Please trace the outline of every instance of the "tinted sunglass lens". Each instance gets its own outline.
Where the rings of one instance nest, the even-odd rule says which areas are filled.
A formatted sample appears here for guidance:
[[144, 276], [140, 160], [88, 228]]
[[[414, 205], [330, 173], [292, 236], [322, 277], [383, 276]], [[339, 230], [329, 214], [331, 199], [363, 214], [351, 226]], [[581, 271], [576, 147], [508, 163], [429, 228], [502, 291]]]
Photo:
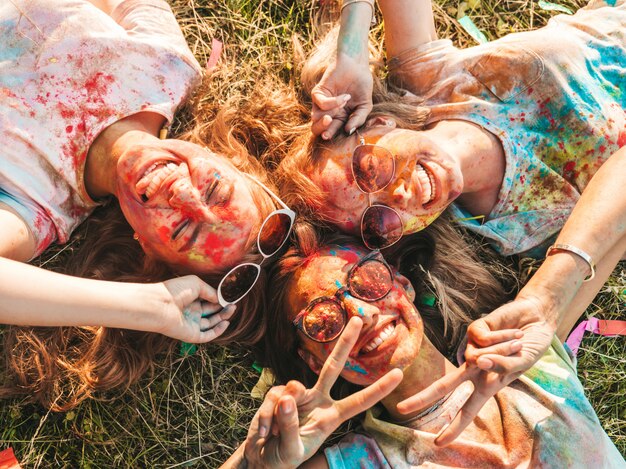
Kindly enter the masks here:
[[277, 252], [284, 243], [289, 235], [291, 224], [291, 219], [286, 213], [275, 213], [266, 219], [259, 234], [259, 248], [262, 254], [266, 256], [270, 256]]
[[223, 299], [229, 303], [235, 303], [241, 299], [251, 288], [255, 283], [261, 270], [255, 265], [241, 265], [226, 275], [220, 285], [220, 292]]
[[352, 164], [353, 173], [357, 184], [362, 191], [370, 193], [376, 192], [382, 189], [389, 184], [393, 176], [394, 170], [394, 159], [390, 152], [384, 148], [374, 145], [360, 145], [354, 150]]
[[352, 274], [349, 280], [349, 288], [351, 293], [358, 298], [371, 301], [377, 300], [385, 296], [391, 290], [392, 284], [392, 276], [387, 266], [379, 260], [372, 259], [364, 262], [353, 269]]
[[345, 324], [345, 318], [344, 313], [340, 306], [336, 303], [331, 301], [323, 301], [312, 307], [303, 318], [303, 328], [306, 334], [314, 340], [321, 342], [328, 342], [333, 340], [340, 335]]
[[375, 205], [367, 208], [363, 214], [361, 227], [363, 240], [366, 246], [371, 249], [382, 249], [391, 245], [398, 241], [402, 237], [403, 227], [399, 214], [392, 209], [385, 206]]

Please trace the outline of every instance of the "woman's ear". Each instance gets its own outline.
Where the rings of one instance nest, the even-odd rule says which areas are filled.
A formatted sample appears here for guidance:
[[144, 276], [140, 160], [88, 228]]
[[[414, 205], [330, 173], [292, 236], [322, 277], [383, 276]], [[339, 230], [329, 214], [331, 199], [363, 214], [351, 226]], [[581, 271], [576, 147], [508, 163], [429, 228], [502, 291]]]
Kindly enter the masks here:
[[395, 273], [395, 279], [402, 285], [405, 290], [407, 295], [412, 302], [414, 302], [416, 295], [415, 291], [413, 286], [409, 279], [403, 275], [399, 273]]
[[395, 120], [391, 117], [385, 116], [379, 116], [368, 119], [365, 124], [366, 128], [377, 126], [385, 126], [391, 128], [396, 128], [397, 124]]
[[307, 351], [300, 348], [298, 348], [297, 352], [300, 357], [309, 367], [313, 372], [319, 375], [321, 371], [323, 365], [314, 355]]

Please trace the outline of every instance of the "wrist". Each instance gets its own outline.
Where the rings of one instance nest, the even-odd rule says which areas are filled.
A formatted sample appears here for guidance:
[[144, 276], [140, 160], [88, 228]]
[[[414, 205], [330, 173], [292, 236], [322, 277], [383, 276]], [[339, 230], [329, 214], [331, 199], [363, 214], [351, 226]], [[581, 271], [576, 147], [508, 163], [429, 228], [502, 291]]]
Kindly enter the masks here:
[[525, 299], [537, 305], [537, 310], [548, 324], [555, 328], [559, 325], [564, 312], [580, 288], [586, 274], [575, 261], [564, 256], [551, 256], [545, 260], [543, 264], [518, 294], [518, 299]]

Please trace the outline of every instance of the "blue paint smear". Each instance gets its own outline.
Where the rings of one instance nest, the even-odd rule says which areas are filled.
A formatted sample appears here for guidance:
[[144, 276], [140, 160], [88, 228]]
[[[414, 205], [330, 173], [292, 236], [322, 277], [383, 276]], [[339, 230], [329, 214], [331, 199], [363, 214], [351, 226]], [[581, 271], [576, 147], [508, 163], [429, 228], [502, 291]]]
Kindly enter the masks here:
[[357, 364], [352, 364], [348, 361], [344, 364], [344, 368], [358, 373], [363, 375], [367, 375], [367, 372], [362, 367]]

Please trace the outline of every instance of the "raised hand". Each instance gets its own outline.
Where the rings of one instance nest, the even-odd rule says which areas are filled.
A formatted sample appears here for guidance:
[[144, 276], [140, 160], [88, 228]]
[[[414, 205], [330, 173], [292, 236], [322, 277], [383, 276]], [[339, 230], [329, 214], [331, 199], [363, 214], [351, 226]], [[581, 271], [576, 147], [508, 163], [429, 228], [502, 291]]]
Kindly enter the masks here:
[[555, 330], [554, 326], [546, 322], [537, 301], [530, 298], [520, 298], [495, 310], [488, 315], [472, 323], [468, 329], [468, 345], [465, 353], [466, 361], [458, 370], [448, 374], [422, 391], [398, 404], [398, 410], [403, 413], [409, 413], [425, 407], [446, 395], [468, 380], [473, 383], [474, 389], [471, 395], [448, 426], [443, 429], [435, 441], [437, 445], [444, 446], [452, 442], [477, 415], [484, 404], [500, 390], [516, 379], [536, 363], [550, 346]]
[[328, 393], [342, 371], [349, 354], [358, 338], [362, 323], [361, 319], [353, 317], [349, 322], [323, 367], [314, 388], [308, 389], [296, 381], [291, 381], [287, 385], [273, 388], [269, 392], [251, 424], [245, 446], [245, 458], [252, 467], [292, 468], [298, 466], [315, 454], [324, 441], [341, 423], [371, 407], [391, 392], [402, 380], [403, 373], [397, 369], [391, 371], [371, 385], [350, 396], [338, 401], [333, 400]]
[[314, 135], [322, 134], [322, 139], [331, 139], [343, 128], [347, 133], [351, 133], [357, 128], [364, 124], [372, 108], [373, 79], [367, 60], [358, 60], [343, 54], [339, 54], [336, 60], [325, 72], [321, 80], [312, 90], [312, 123], [311, 130]]
[[216, 290], [194, 275], [190, 275], [165, 281], [161, 284], [166, 288], [166, 300], [163, 306], [162, 323], [158, 329], [159, 333], [190, 343], [204, 343], [209, 342], [223, 334], [229, 325], [228, 321], [236, 309], [234, 305], [223, 308], [219, 305]]

